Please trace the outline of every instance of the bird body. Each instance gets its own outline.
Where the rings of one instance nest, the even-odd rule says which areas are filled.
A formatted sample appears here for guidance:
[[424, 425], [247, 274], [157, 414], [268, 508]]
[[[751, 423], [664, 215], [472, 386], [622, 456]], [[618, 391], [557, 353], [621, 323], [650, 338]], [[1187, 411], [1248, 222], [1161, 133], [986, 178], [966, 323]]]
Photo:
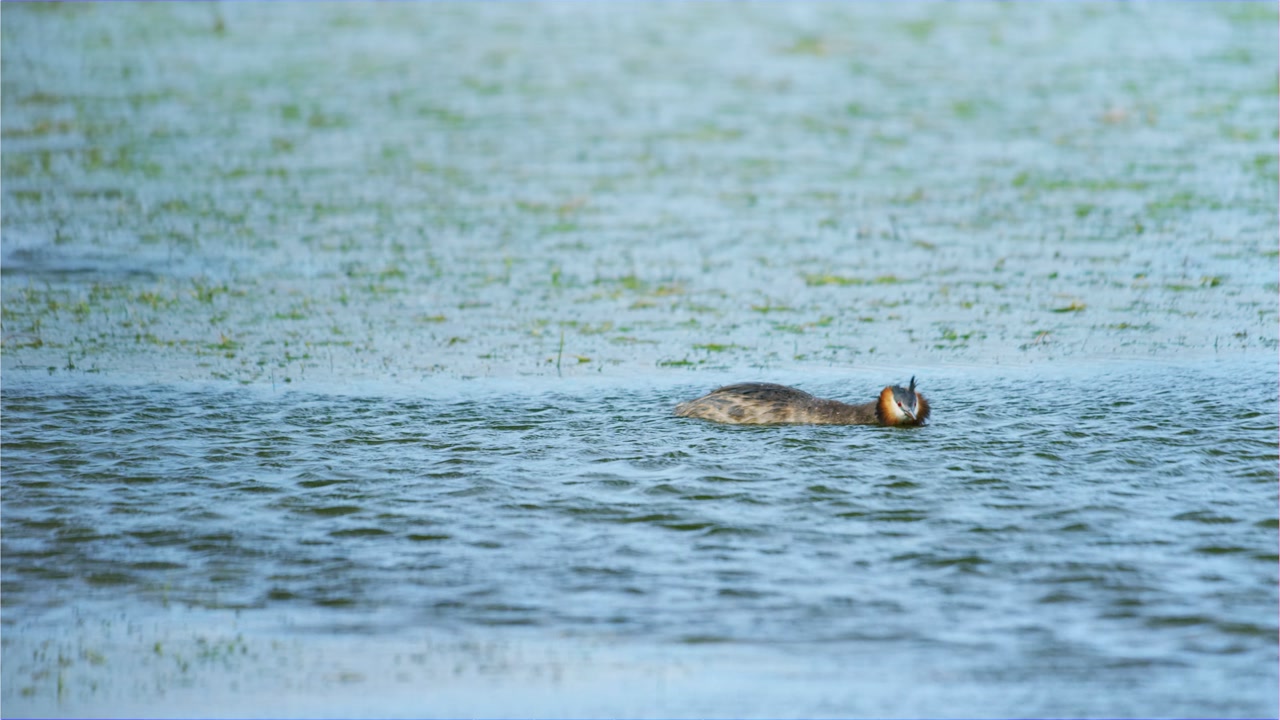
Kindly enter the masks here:
[[913, 376], [908, 387], [894, 386], [885, 387], [877, 400], [862, 404], [847, 404], [839, 401], [817, 397], [792, 387], [768, 383], [739, 383], [718, 388], [699, 398], [678, 404], [675, 409], [676, 416], [695, 418], [730, 424], [821, 424], [911, 426], [924, 424], [930, 412], [929, 403], [916, 390]]

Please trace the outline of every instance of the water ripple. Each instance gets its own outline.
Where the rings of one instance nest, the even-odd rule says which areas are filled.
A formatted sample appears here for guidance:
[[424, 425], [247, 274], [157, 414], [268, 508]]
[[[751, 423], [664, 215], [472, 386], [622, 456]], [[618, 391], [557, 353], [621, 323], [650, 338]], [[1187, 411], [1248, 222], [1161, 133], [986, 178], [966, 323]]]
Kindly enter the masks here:
[[[857, 641], [975, 647], [974, 662], [1011, 668], [1049, 652], [1110, 668], [1202, 663], [1208, 655], [1237, 669], [1275, 666], [1277, 428], [1273, 414], [1240, 415], [1214, 401], [1230, 388], [1247, 406], [1276, 408], [1275, 383], [1235, 384], [1238, 368], [1162, 371], [1145, 368], [1108, 376], [1039, 378], [992, 408], [981, 377], [943, 376], [932, 381], [939, 409], [931, 426], [911, 431], [877, 428], [729, 428], [669, 416], [670, 406], [697, 388], [614, 388], [577, 395], [561, 391], [504, 397], [421, 399], [88, 386], [79, 391], [3, 388], [5, 617], [35, 615], [70, 598], [135, 598], [205, 607], [308, 607], [394, 618], [388, 624], [523, 625], [567, 631], [597, 626], [684, 643]], [[1126, 425], [1091, 399], [1122, 387], [1132, 408], [1159, 408]]]

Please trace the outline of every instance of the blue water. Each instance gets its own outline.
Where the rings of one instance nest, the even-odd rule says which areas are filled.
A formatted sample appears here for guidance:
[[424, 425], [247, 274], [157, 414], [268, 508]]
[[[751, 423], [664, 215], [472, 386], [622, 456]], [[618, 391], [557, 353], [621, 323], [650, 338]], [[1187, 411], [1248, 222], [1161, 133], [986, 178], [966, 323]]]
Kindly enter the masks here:
[[[1277, 82], [1276, 6], [1266, 3], [5, 3], [0, 98], [0, 516], [0, 703], [6, 716], [1275, 716], [1277, 712]], [[728, 427], [672, 417], [671, 407], [726, 382], [766, 380], [857, 403], [915, 374], [935, 411], [927, 428]]]
[[[1274, 362], [1236, 360], [1175, 365], [1133, 364], [1091, 370], [945, 369], [920, 373], [936, 410], [931, 426], [910, 430], [870, 427], [731, 427], [672, 417], [671, 405], [706, 389], [683, 381], [483, 383], [330, 394], [180, 387], [21, 383], [4, 387], [4, 619], [9, 629], [71, 604], [118, 606], [138, 615], [166, 604], [272, 615], [293, 608], [315, 628], [377, 636], [413, 629], [483, 632], [514, 626], [526, 637], [658, 643], [680, 658], [680, 647], [808, 648], [810, 658], [872, 655], [889, 665], [922, 654], [975, 687], [1048, 688], [1009, 705], [989, 694], [959, 714], [1083, 714], [1137, 707], [1153, 715], [1267, 715], [1276, 703], [1277, 381]], [[830, 374], [801, 383], [815, 393], [857, 400], [877, 390], [864, 371], [849, 380]], [[951, 712], [949, 693], [902, 677], [897, 691], [939, 698], [928, 714]]]

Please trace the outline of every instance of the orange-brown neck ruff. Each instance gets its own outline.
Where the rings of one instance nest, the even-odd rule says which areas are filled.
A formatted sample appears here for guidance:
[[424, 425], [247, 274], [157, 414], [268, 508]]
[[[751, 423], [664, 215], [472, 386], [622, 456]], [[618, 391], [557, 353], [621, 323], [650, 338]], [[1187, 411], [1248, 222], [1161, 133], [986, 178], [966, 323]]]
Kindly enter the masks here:
[[930, 405], [922, 394], [916, 393], [917, 401], [916, 425], [924, 425], [928, 419], [930, 412]]

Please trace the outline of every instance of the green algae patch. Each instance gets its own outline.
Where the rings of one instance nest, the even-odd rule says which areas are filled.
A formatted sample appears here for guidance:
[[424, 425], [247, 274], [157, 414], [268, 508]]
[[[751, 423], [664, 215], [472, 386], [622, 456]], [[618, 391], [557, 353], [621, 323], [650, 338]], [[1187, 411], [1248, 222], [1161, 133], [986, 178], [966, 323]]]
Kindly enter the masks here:
[[1088, 306], [1082, 301], [1074, 300], [1065, 306], [1056, 307], [1052, 309], [1052, 312], [1057, 313], [1075, 313], [1084, 311]]
[[[578, 20], [503, 6], [384, 6], [354, 15], [337, 6], [303, 14], [287, 5], [13, 5], [4, 11], [3, 222], [0, 359], [6, 372], [136, 374], [257, 384], [281, 379], [470, 377], [708, 369], [708, 356], [740, 369], [858, 365], [867, 349], [919, 364], [1057, 359], [1079, 353], [1130, 356], [1177, 352], [1272, 351], [1280, 345], [1276, 304], [1276, 155], [1274, 7], [1181, 4], [1156, 15], [1115, 7], [1065, 6], [1046, 24], [1036, 6], [940, 5], [929, 9], [873, 4], [735, 13], [721, 6], [630, 6], [619, 24], [586, 9]], [[717, 33], [746, 38], [766, 52], [745, 66]], [[50, 45], [82, 48], [82, 63], [63, 63], [46, 51]], [[578, 21], [590, 28], [568, 46], [552, 41]], [[1195, 44], [1174, 42], [1187, 27], [1215, 29]], [[1045, 36], [1032, 48], [1014, 40], [1033, 23]], [[415, 67], [433, 67], [432, 83], [418, 83]], [[570, 329], [569, 347], [559, 348], [556, 326]], [[1097, 46], [1061, 46], [1097, 34]], [[1029, 343], [1028, 327], [1053, 333]]]
[[881, 275], [869, 279], [865, 278], [828, 274], [811, 274], [803, 275], [806, 285], [817, 287], [833, 285], [840, 286], [892, 285], [905, 282], [896, 275]]

